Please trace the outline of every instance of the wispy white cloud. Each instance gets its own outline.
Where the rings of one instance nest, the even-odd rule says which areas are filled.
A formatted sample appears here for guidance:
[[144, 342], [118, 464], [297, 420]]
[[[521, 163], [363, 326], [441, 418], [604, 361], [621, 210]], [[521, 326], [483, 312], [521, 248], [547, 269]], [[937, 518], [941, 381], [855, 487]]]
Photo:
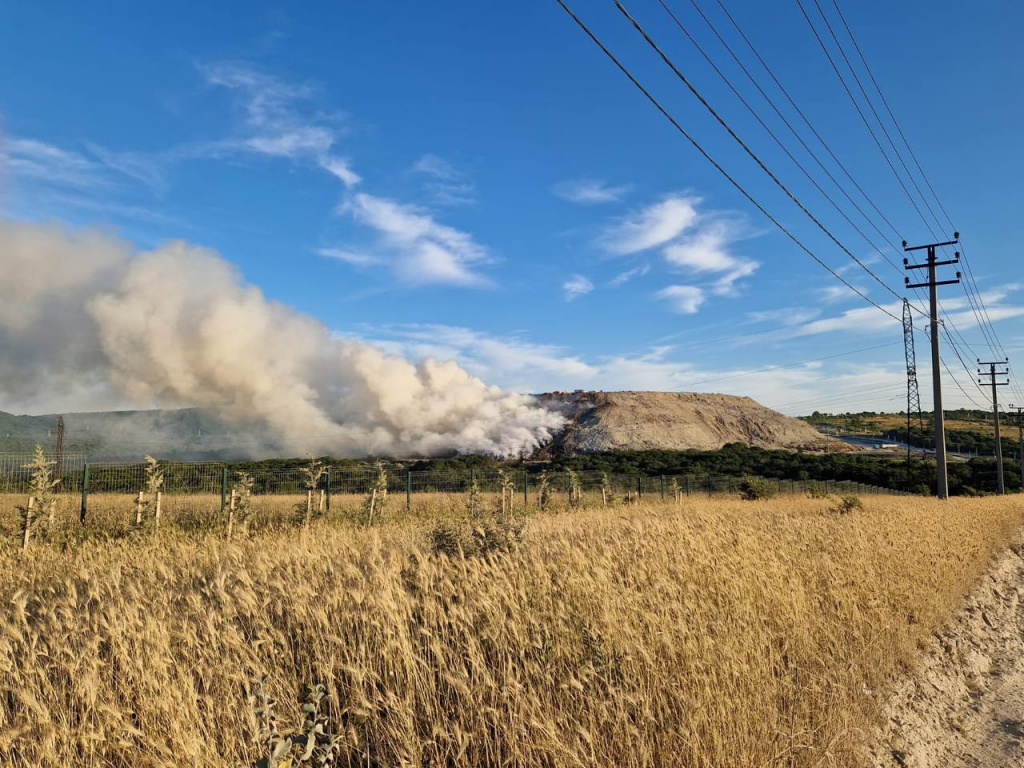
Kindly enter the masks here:
[[350, 215], [358, 222], [375, 230], [381, 238], [381, 244], [391, 255], [391, 267], [399, 277], [408, 282], [418, 284], [443, 284], [468, 287], [486, 286], [490, 281], [476, 272], [476, 268], [491, 261], [487, 250], [469, 234], [452, 227], [438, 223], [430, 213], [418, 207], [365, 193], [358, 193], [339, 206], [339, 212]]
[[681, 314], [696, 314], [705, 300], [705, 292], [699, 287], [688, 285], [670, 285], [658, 291], [656, 297], [668, 303], [672, 311]]
[[67, 150], [45, 142], [24, 138], [9, 138], [0, 142], [0, 160], [8, 175], [60, 187], [70, 187], [83, 189], [109, 186], [111, 182], [102, 165], [79, 153]]
[[159, 193], [165, 192], [167, 188], [166, 158], [153, 154], [134, 152], [115, 152], [93, 143], [87, 143], [87, 147], [90, 153], [105, 166], [117, 172], [142, 183]]
[[594, 283], [583, 275], [575, 274], [563, 284], [563, 288], [566, 301], [572, 301], [594, 290]]
[[[819, 295], [826, 304], [836, 303], [852, 299], [856, 299], [860, 300], [852, 290], [844, 285], [827, 285], [818, 290]], [[859, 285], [856, 287], [867, 295], [869, 293], [869, 289]]]
[[617, 288], [635, 278], [644, 276], [650, 272], [650, 264], [643, 264], [620, 273], [608, 282], [608, 287]]
[[333, 151], [339, 137], [339, 130], [333, 121], [318, 113], [311, 114], [300, 106], [313, 98], [316, 92], [311, 85], [293, 83], [261, 71], [244, 62], [207, 62], [196, 66], [209, 84], [228, 89], [235, 93], [246, 116], [244, 122], [248, 136], [211, 143], [207, 148], [214, 154], [230, 151], [246, 151], [270, 157], [286, 158], [295, 161], [312, 161], [344, 183], [346, 187], [355, 187], [362, 178], [352, 170], [350, 162]]
[[382, 263], [383, 259], [379, 256], [367, 253], [336, 248], [320, 248], [315, 251], [320, 255], [324, 257], [340, 261], [356, 267], [366, 267], [378, 265]]
[[632, 185], [611, 186], [602, 181], [593, 179], [576, 179], [559, 182], [552, 189], [553, 194], [567, 201], [579, 204], [595, 204], [616, 202], [624, 198], [632, 189]]
[[606, 229], [599, 239], [599, 244], [610, 253], [617, 255], [626, 255], [636, 253], [667, 244], [695, 224], [698, 218], [696, 206], [700, 198], [672, 196], [618, 219]]
[[812, 321], [821, 314], [821, 310], [817, 308], [791, 307], [784, 307], [779, 309], [759, 311], [754, 311], [746, 313], [752, 323], [762, 323], [777, 322], [787, 326], [798, 325]]
[[460, 177], [461, 175], [450, 162], [435, 154], [428, 153], [421, 156], [412, 167], [413, 172], [425, 174], [443, 180], [450, 180]]
[[[633, 211], [609, 225], [598, 239], [598, 245], [611, 254], [624, 255], [639, 253], [658, 248], [670, 269], [686, 273], [691, 278], [707, 280], [697, 285], [672, 285], [658, 294], [674, 311], [689, 314], [697, 312], [709, 294], [724, 297], [737, 296], [737, 282], [752, 275], [761, 266], [756, 260], [735, 255], [730, 246], [750, 235], [743, 219], [718, 212], [701, 212], [698, 208], [702, 201], [698, 196], [677, 194], [668, 196], [653, 204]], [[644, 272], [629, 270], [613, 279], [611, 285], [619, 285]]]
[[477, 202], [476, 188], [466, 177], [465, 173], [458, 169], [449, 161], [437, 155], [428, 153], [421, 156], [411, 168], [412, 172], [428, 178], [425, 187], [435, 204], [446, 206], [472, 205]]

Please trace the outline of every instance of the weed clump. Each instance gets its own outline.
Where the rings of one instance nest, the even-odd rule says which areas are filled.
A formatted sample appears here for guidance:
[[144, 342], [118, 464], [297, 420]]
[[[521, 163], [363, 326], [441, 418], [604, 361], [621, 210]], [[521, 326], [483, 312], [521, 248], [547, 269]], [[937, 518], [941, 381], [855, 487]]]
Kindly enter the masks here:
[[492, 518], [483, 520], [458, 523], [443, 523], [434, 527], [430, 534], [430, 549], [436, 554], [443, 554], [451, 558], [463, 557], [467, 558], [488, 556], [494, 553], [512, 551], [522, 540], [524, 524], [521, 520]]
[[252, 681], [253, 694], [249, 697], [258, 725], [258, 737], [263, 756], [253, 764], [253, 768], [291, 768], [295, 766], [334, 766], [341, 755], [343, 737], [329, 733], [327, 717], [320, 709], [327, 692], [323, 685], [308, 685], [302, 708], [304, 718], [299, 730], [287, 735], [281, 735], [274, 710], [276, 702], [264, 690], [265, 676]]
[[837, 514], [849, 514], [856, 511], [862, 511], [864, 507], [863, 503], [859, 497], [850, 495], [841, 497], [836, 505], [830, 509]]
[[30, 483], [30, 494], [25, 507], [18, 507], [22, 517], [22, 547], [27, 548], [31, 538], [37, 527], [37, 515], [45, 512], [47, 516], [47, 533], [52, 532], [57, 501], [55, 489], [60, 482], [59, 478], [53, 478], [53, 468], [57, 463], [47, 459], [42, 446], [37, 444], [34, 451], [33, 460], [24, 466], [32, 471]]
[[777, 486], [764, 479], [756, 478], [752, 478], [742, 482], [739, 488], [740, 498], [747, 501], [771, 499], [777, 495]]

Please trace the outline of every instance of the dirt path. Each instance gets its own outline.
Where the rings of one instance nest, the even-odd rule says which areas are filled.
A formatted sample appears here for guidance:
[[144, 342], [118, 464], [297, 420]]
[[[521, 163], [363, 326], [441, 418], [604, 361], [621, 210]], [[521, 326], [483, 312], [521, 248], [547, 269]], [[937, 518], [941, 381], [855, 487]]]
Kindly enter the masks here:
[[903, 766], [907, 768], [998, 768], [1024, 765], [1024, 545], [1018, 544], [999, 560], [965, 602], [965, 606], [944, 634], [937, 639], [913, 677], [900, 684], [887, 705], [887, 719], [871, 757], [876, 768]]

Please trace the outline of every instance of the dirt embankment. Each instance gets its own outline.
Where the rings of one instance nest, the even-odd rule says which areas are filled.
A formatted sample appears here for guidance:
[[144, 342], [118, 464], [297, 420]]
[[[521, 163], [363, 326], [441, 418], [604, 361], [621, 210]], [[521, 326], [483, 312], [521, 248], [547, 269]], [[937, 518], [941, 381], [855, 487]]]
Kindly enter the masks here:
[[964, 607], [930, 649], [912, 675], [900, 683], [886, 705], [884, 723], [871, 754], [871, 764], [879, 768], [994, 768], [1006, 766], [1024, 766], [1024, 544], [1018, 544], [1002, 556], [964, 603]]
[[548, 449], [553, 454], [589, 453], [609, 450], [686, 449], [713, 450], [733, 441], [764, 448], [821, 448], [824, 437], [807, 423], [776, 412], [749, 398], [716, 394], [630, 391], [612, 392], [578, 391], [549, 393], [538, 396], [544, 404], [565, 414], [571, 422]]

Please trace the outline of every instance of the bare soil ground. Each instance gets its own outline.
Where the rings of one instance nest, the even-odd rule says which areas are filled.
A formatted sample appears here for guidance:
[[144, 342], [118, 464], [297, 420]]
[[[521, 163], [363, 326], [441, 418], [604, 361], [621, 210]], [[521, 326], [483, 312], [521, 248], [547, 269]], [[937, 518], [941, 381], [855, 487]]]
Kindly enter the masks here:
[[822, 448], [826, 440], [815, 428], [805, 422], [774, 411], [747, 397], [705, 393], [628, 391], [612, 392], [577, 391], [548, 393], [538, 396], [543, 404], [564, 414], [570, 423], [545, 450], [554, 454], [569, 454], [613, 450], [715, 450], [730, 442], [740, 442], [763, 448]]
[[886, 720], [871, 756], [873, 765], [880, 767], [905, 766], [909, 768], [989, 768], [1024, 765], [1024, 575], [1024, 541], [1007, 550], [969, 596], [960, 612], [929, 649], [918, 668], [898, 687], [886, 705]]

